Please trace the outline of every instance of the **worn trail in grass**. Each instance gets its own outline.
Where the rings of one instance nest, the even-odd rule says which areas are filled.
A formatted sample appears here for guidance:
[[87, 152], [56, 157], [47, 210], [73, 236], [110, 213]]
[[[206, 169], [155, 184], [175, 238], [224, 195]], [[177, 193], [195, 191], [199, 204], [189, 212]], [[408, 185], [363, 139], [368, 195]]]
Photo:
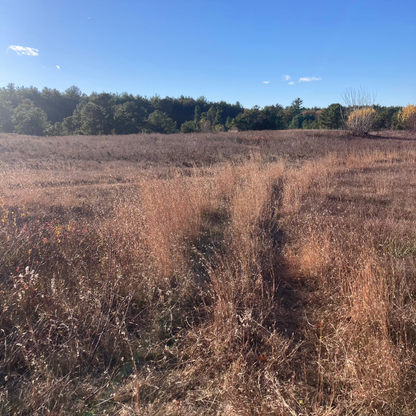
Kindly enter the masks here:
[[[199, 167], [180, 167], [170, 161], [146, 170], [139, 163], [106, 161], [77, 159], [72, 166], [61, 164], [72, 147], [55, 151], [56, 164], [38, 155], [25, 165], [25, 159], [3, 164], [0, 242], [0, 338], [0, 414], [109, 414], [350, 415], [360, 414], [411, 415], [415, 410], [415, 278], [416, 236], [415, 185], [416, 156], [411, 139], [345, 140], [340, 133], [285, 133], [267, 132], [260, 142], [253, 133], [226, 137], [204, 136], [204, 141], [229, 140], [235, 152], [231, 162], [219, 158], [214, 164], [204, 154]], [[15, 154], [21, 145], [34, 146], [27, 138], [17, 137], [16, 147], [7, 141], [8, 151]], [[172, 149], [186, 148], [185, 137], [173, 138]], [[96, 139], [95, 145], [109, 146], [108, 138]], [[165, 137], [155, 139], [137, 138], [157, 145]], [[38, 162], [48, 166], [48, 171], [33, 168]], [[313, 150], [305, 159], [305, 147]], [[175, 160], [187, 157], [179, 151]]]

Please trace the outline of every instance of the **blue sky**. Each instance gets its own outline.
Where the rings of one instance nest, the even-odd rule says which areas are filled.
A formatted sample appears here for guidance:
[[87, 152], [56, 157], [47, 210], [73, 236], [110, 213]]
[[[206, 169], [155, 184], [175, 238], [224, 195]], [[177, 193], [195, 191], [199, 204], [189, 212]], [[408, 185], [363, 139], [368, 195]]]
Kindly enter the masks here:
[[336, 0], [294, 1], [198, 0], [82, 0], [0, 0], [0, 87], [12, 82], [17, 85], [56, 88], [62, 91], [74, 84], [84, 92], [126, 92], [148, 96], [203, 96], [212, 101], [239, 102], [247, 107], [280, 103], [285, 106], [298, 97], [302, 98], [305, 106], [325, 106], [342, 100], [341, 95], [347, 88], [363, 86], [376, 95], [380, 105], [405, 105], [416, 102], [416, 1], [362, 0], [340, 1]]

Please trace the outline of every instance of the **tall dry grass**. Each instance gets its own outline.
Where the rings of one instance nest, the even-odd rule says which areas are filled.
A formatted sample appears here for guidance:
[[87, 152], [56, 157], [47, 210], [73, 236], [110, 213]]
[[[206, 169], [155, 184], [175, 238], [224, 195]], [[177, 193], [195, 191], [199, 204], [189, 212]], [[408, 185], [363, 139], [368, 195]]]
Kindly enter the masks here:
[[[414, 410], [414, 370], [414, 348], [406, 341], [411, 334], [409, 316], [403, 313], [414, 309], [413, 295], [414, 291], [413, 253], [414, 227], [403, 215], [415, 214], [412, 205], [413, 191], [411, 185], [415, 156], [412, 152], [402, 154], [375, 152], [370, 154], [352, 155], [338, 169], [338, 181], [333, 181], [333, 188], [324, 192], [325, 200], [312, 194], [303, 199], [304, 207], [299, 210], [296, 218], [286, 220], [288, 229], [296, 232], [297, 243], [287, 250], [288, 258], [300, 277], [309, 280], [315, 289], [307, 296], [311, 299], [311, 314], [307, 321], [306, 338], [312, 341], [315, 336], [314, 348], [318, 355], [318, 368], [309, 368], [310, 378], [317, 378], [317, 393], [313, 403], [332, 407], [334, 414], [412, 414]], [[380, 193], [377, 184], [387, 173], [389, 185], [395, 177], [396, 188], [388, 186], [389, 192]], [[400, 197], [401, 213], [392, 207]], [[391, 250], [391, 239], [403, 251]], [[405, 199], [401, 194], [404, 187], [409, 193]]]
[[2, 187], [0, 257], [0, 413], [30, 415], [58, 414], [183, 415], [202, 414], [253, 415], [412, 415], [415, 411], [415, 300], [416, 212], [414, 208], [416, 156], [412, 149], [395, 149], [356, 149], [351, 148], [299, 163], [293, 161], [266, 163], [262, 154], [247, 154], [244, 160], [192, 168], [137, 171], [128, 165], [116, 172], [107, 166], [81, 170], [69, 168], [66, 175], [52, 171], [27, 174], [27, 169], [4, 168]]

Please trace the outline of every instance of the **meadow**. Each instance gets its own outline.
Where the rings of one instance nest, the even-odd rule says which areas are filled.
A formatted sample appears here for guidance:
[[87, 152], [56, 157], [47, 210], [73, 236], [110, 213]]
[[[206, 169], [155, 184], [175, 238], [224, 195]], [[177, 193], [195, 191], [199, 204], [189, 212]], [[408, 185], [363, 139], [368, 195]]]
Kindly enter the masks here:
[[161, 135], [37, 137], [0, 133], [0, 415], [276, 415], [289, 416], [415, 415], [416, 403], [416, 136], [405, 132], [378, 132], [365, 138], [351, 137], [344, 131], [312, 130], [205, 133]]

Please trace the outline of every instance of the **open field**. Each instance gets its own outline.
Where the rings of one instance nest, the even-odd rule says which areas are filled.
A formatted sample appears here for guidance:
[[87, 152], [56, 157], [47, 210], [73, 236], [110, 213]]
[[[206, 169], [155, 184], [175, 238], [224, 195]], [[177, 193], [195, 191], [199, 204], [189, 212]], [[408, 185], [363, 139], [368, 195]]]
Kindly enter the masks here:
[[416, 137], [404, 132], [382, 132], [365, 139], [350, 138], [342, 131], [311, 130], [175, 135], [36, 137], [0, 134], [0, 414], [9, 415], [298, 415], [415, 415], [416, 403]]

